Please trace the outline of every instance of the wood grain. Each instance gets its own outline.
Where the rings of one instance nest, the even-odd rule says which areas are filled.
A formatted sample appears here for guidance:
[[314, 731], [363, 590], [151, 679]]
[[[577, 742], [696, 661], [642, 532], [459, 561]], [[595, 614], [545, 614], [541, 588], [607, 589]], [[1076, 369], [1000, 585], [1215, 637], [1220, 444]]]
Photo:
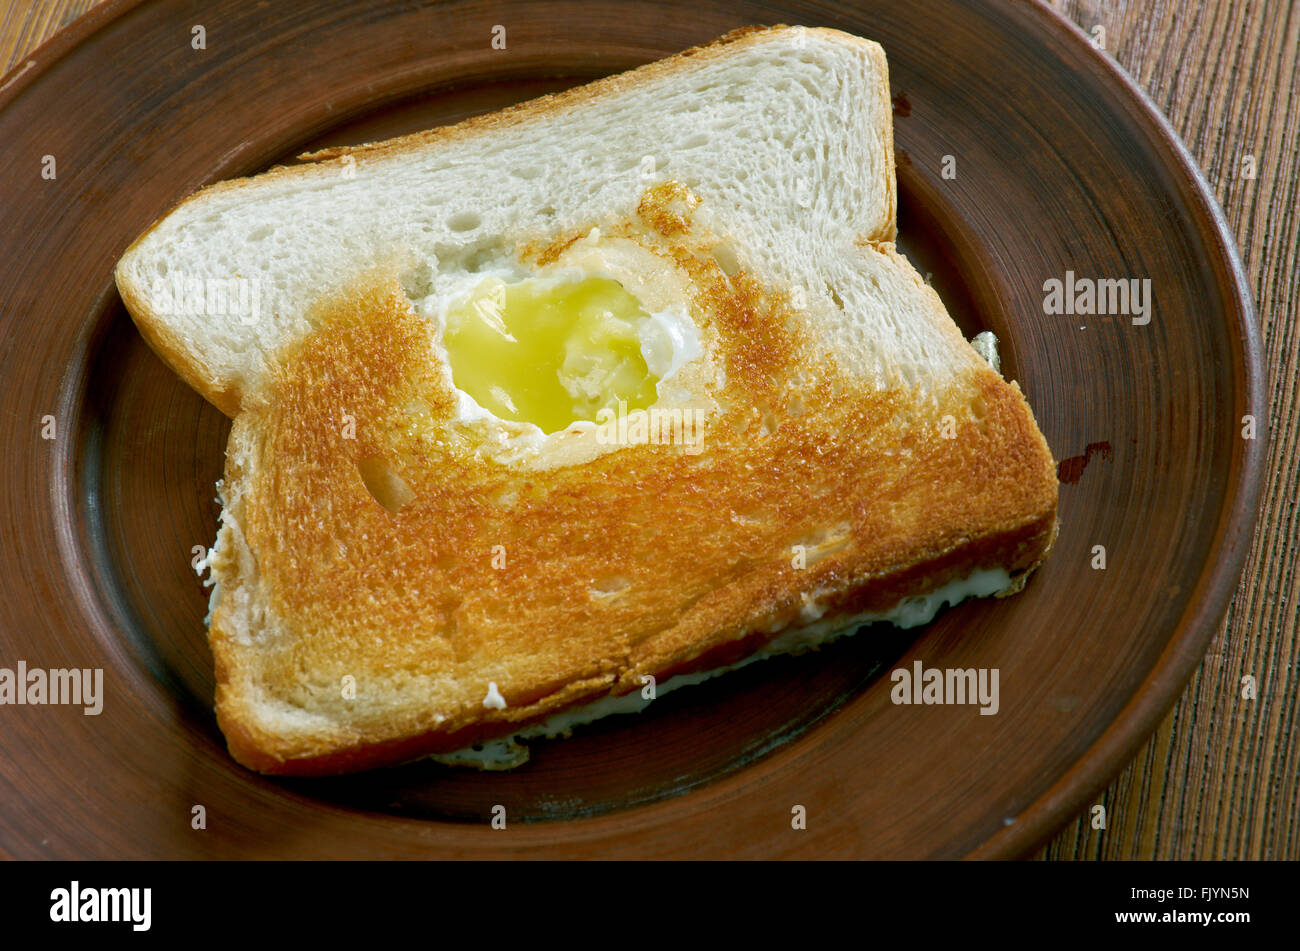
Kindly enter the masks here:
[[[1054, 0], [1054, 5], [1088, 32], [1101, 26], [1106, 48], [1164, 111], [1207, 176], [1236, 235], [1255, 297], [1270, 369], [1271, 412], [1266, 424], [1271, 456], [1259, 526], [1236, 597], [1197, 674], [1149, 742], [1097, 800], [1106, 810], [1106, 829], [1095, 830], [1087, 813], [1065, 828], [1038, 856], [1048, 858], [1259, 858], [1300, 858], [1300, 649], [1296, 635], [1300, 580], [1296, 505], [1299, 462], [1296, 353], [1300, 353], [1297, 195], [1297, 138], [1300, 134], [1299, 7], [1287, 3], [1217, 0], [1191, 5], [1165, 0]], [[13, 1], [0, 19], [0, 71], [19, 66], [27, 53], [95, 4], [89, 0]], [[1242, 699], [1242, 679], [1250, 675], [1258, 682], [1258, 699]], [[1247, 157], [1253, 157], [1254, 177], [1245, 174]]]

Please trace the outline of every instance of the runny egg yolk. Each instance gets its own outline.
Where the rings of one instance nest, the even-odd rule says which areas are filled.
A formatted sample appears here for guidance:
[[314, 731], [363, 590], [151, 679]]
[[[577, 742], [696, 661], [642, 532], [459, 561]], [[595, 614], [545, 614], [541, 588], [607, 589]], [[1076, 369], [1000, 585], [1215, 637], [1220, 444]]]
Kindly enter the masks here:
[[485, 278], [463, 303], [448, 312], [443, 338], [455, 385], [500, 419], [536, 424], [544, 433], [558, 432], [578, 420], [596, 421], [599, 411], [625, 402], [627, 411], [647, 408], [656, 400], [658, 378], [650, 372], [642, 355], [638, 332], [649, 317], [638, 300], [614, 280], [594, 277], [560, 284], [529, 280], [508, 284], [494, 278]]

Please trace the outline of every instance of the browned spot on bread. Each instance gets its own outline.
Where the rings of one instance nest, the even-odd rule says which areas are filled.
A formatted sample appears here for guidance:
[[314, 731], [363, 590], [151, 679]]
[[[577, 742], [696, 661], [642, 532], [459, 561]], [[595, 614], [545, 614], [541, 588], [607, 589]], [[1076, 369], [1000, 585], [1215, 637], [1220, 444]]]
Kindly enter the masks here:
[[645, 189], [636, 209], [638, 217], [661, 236], [666, 238], [681, 234], [689, 230], [691, 225], [691, 214], [700, 201], [682, 182], [670, 180]]
[[551, 239], [526, 241], [519, 243], [518, 252], [521, 260], [534, 262], [537, 266], [542, 267], [553, 263], [562, 253], [579, 240], [590, 230], [571, 229]]
[[854, 243], [858, 247], [867, 251], [880, 252], [894, 247], [894, 242], [889, 239], [884, 239], [864, 234], [859, 234], [855, 239]]

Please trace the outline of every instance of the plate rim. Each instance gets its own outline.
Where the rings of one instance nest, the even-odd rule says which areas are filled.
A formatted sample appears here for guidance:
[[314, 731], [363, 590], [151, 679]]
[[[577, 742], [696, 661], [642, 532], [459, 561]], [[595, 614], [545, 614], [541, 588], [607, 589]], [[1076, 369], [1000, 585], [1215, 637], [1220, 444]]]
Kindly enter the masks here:
[[[1001, 829], [967, 855], [972, 859], [1009, 858], [1033, 853], [1058, 833], [1083, 804], [1110, 783], [1125, 768], [1180, 697], [1224, 617], [1236, 589], [1257, 528], [1263, 484], [1267, 466], [1267, 431], [1252, 440], [1241, 439], [1229, 467], [1229, 504], [1220, 509], [1212, 549], [1221, 555], [1202, 568], [1191, 598], [1162, 653], [1125, 706], [1081, 756], [1009, 826]], [[1168, 167], [1185, 175], [1186, 190], [1208, 225], [1221, 265], [1228, 275], [1240, 318], [1239, 353], [1233, 355], [1246, 406], [1257, 414], [1267, 403], [1267, 369], [1256, 309], [1236, 238], [1200, 166], [1166, 116], [1149, 95], [1112, 56], [1095, 48], [1081, 27], [1055, 8], [1037, 0], [1026, 8], [1049, 30], [1055, 30], [1086, 52], [1082, 66], [1102, 73], [1105, 81], [1128, 95], [1174, 161]]]
[[[1086, 801], [1107, 785], [1130, 761], [1179, 698], [1196, 668], [1202, 663], [1208, 643], [1221, 624], [1236, 589], [1257, 529], [1268, 456], [1267, 427], [1252, 440], [1244, 440], [1231, 458], [1225, 492], [1229, 501], [1219, 511], [1211, 549], [1219, 554], [1202, 567], [1185, 609], [1162, 651], [1129, 700], [1092, 744], [1042, 793], [1021, 812], [1014, 823], [994, 833], [966, 855], [971, 859], [1004, 859], [1026, 857], [1060, 832]], [[1233, 375], [1247, 406], [1257, 414], [1267, 406], [1267, 367], [1256, 309], [1236, 238], [1203, 172], [1175, 129], [1147, 92], [1109, 54], [1095, 48], [1080, 26], [1041, 0], [1020, 7], [1027, 19], [1035, 20], [1045, 35], [1054, 34], [1081, 53], [1076, 62], [1129, 102], [1153, 136], [1166, 169], [1180, 179], [1193, 214], [1200, 217], [1218, 259], [1208, 263], [1225, 273], [1237, 311]], [[22, 56], [0, 80], [0, 112], [96, 32], [151, 0], [105, 0]], [[586, 820], [568, 819], [547, 825], [578, 826]], [[301, 800], [301, 795], [283, 790], [290, 799]]]

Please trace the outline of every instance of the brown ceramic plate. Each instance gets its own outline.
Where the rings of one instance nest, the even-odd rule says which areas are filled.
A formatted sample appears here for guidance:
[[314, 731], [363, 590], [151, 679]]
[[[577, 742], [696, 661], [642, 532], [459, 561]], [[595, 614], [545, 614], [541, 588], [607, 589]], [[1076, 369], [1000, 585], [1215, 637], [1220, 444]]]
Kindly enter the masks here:
[[[1236, 583], [1256, 509], [1263, 443], [1241, 439], [1242, 418], [1264, 408], [1260, 345], [1241, 268], [1219, 211], [1191, 160], [1149, 102], [1077, 29], [1046, 8], [1020, 2], [675, 2], [262, 4], [215, 0], [198, 17], [175, 4], [111, 1], [33, 54], [0, 85], [0, 202], [4, 210], [0, 336], [0, 666], [104, 668], [103, 714], [52, 706], [0, 707], [0, 852], [15, 857], [681, 857], [940, 857], [1024, 855], [1075, 814], [1147, 737], [1197, 664]], [[203, 631], [206, 596], [190, 566], [193, 547], [212, 543], [227, 423], [146, 350], [113, 288], [111, 269], [126, 245], [173, 203], [207, 182], [258, 171], [312, 147], [378, 138], [460, 118], [657, 59], [747, 23], [832, 25], [882, 42], [893, 73], [903, 246], [934, 280], [966, 333], [992, 328], [1002, 340], [1006, 376], [1020, 380], [1063, 471], [1057, 550], [1020, 597], [962, 605], [919, 632], [872, 628], [814, 655], [770, 661], [660, 700], [643, 716], [615, 718], [535, 749], [532, 764], [512, 774], [471, 774], [424, 763], [329, 781], [275, 781], [245, 772], [228, 758], [212, 714], [213, 673]], [[919, 660], [930, 666], [999, 669], [1002, 708], [894, 706], [885, 670]], [[1150, 278], [1153, 319], [1044, 315], [1044, 281], [1070, 271], [1083, 278]], [[506, 835], [485, 824], [494, 804], [507, 806]], [[490, 48], [493, 25], [507, 27], [507, 50]], [[807, 808], [807, 831], [791, 830], [793, 806]], [[193, 806], [206, 807], [206, 830], [192, 829]], [[1092, 568], [1094, 545], [1106, 548], [1106, 569]], [[195, 24], [205, 27], [206, 49], [192, 48]], [[944, 155], [955, 157], [956, 178], [942, 176]]]

